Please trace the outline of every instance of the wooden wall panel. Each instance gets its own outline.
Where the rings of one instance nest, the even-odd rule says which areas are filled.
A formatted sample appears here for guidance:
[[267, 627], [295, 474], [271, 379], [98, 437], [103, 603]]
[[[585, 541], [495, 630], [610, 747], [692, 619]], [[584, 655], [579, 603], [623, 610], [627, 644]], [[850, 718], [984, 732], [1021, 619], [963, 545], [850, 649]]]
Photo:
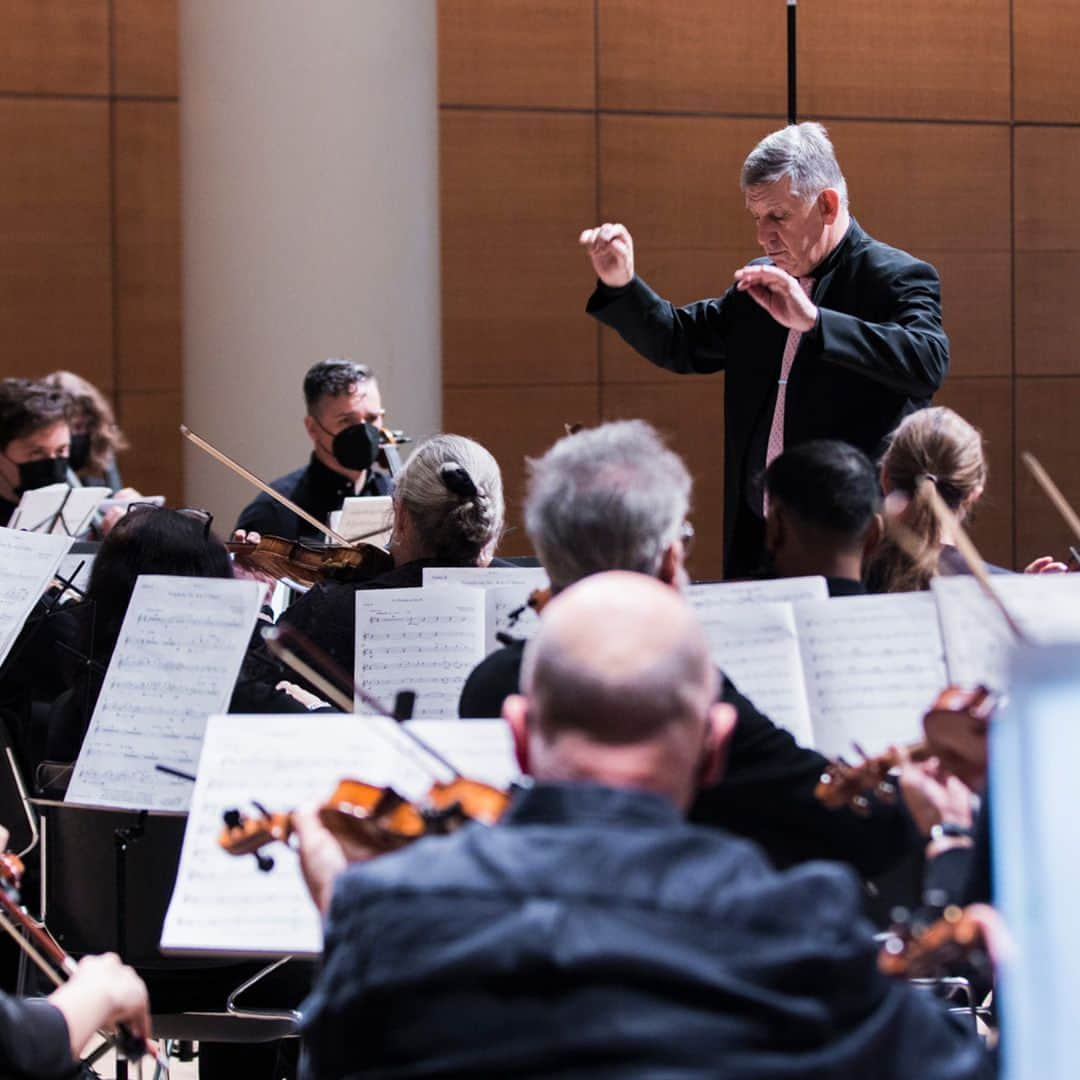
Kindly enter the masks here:
[[174, 98], [178, 95], [178, 0], [112, 0], [113, 24], [113, 93], [122, 96], [148, 96]]
[[1054, 0], [1017, 0], [1013, 6], [1015, 119], [1020, 121], [1080, 123], [1080, 52], [1077, 47], [1080, 37], [1080, 6], [1074, 3], [1061, 3]]
[[108, 106], [106, 102], [26, 99], [0, 100], [0, 146], [4, 147], [4, 166], [0, 171], [0, 353], [4, 358], [4, 374], [40, 375], [61, 367], [73, 369], [107, 390], [112, 388], [112, 305], [108, 168]]
[[[183, 410], [180, 390], [164, 391], [121, 391], [117, 399], [117, 419], [129, 439], [132, 449], [122, 455], [119, 464], [124, 482], [148, 495], [165, 494], [169, 506], [184, 506], [182, 451], [182, 438], [177, 430]], [[227, 538], [232, 522], [214, 522], [214, 528], [218, 535]]]
[[1015, 233], [1016, 371], [1024, 375], [1080, 374], [1080, 353], [1075, 345], [1080, 338], [1080, 305], [1075, 304], [1075, 276], [1080, 270], [1080, 219], [1073, 211], [1076, 190], [1080, 182], [1080, 131], [1074, 128], [1018, 127], [1015, 137]]
[[952, 375], [1003, 375], [1011, 373], [1010, 230], [1010, 144], [1008, 126], [979, 125], [836, 122], [828, 126], [848, 181], [852, 210], [862, 226], [878, 239], [904, 249], [937, 265], [941, 276], [946, 330], [952, 335]]
[[741, 0], [680, 0], [676, 3], [658, 3], [653, 0], [598, 0], [599, 48], [599, 108], [607, 110], [777, 114], [786, 108], [785, 20], [779, 6], [775, 18], [766, 18], [761, 10], [751, 14]]
[[[1077, 437], [1077, 418], [1080, 414], [1080, 378], [1018, 378], [1016, 382], [1016, 442], [1018, 451], [1028, 450], [1036, 455], [1073, 505], [1080, 505], [1080, 441]], [[1018, 565], [1022, 566], [1043, 554], [1067, 555], [1067, 545], [1075, 542], [1060, 516], [1021, 464], [1017, 464], [1016, 539]]]
[[664, 434], [672, 448], [682, 455], [694, 479], [691, 518], [696, 534], [689, 561], [690, 573], [695, 580], [719, 579], [723, 571], [723, 375], [709, 378], [688, 376], [667, 385], [630, 384], [605, 386], [602, 391], [602, 420], [645, 418]]
[[553, 108], [562, 107], [594, 108], [596, 95], [595, 52], [595, 17], [593, 0], [439, 0], [439, 93], [441, 104], [486, 105]]
[[564, 385], [531, 386], [526, 393], [513, 387], [445, 388], [443, 405], [444, 430], [472, 438], [488, 448], [498, 461], [502, 472], [507, 508], [508, 533], [499, 551], [504, 554], [531, 554], [531, 546], [522, 526], [522, 501], [525, 489], [525, 457], [540, 455], [564, 434], [564, 423], [581, 423], [593, 427], [599, 418], [596, 386]]
[[934, 403], [949, 406], [983, 432], [989, 471], [989, 482], [970, 525], [972, 537], [985, 559], [998, 565], [1012, 568], [1014, 559], [1013, 516], [1013, 464], [1014, 457], [1012, 411], [1012, 380], [1007, 377], [994, 378], [949, 378]]
[[109, 0], [0, 0], [0, 92], [31, 94], [106, 95], [109, 91]]
[[117, 340], [118, 379], [124, 390], [177, 390], [182, 384], [180, 345], [180, 214], [178, 106], [170, 102], [120, 102], [115, 105], [114, 125], [116, 238]]
[[909, 0], [901, 5], [889, 0], [815, 0], [798, 8], [800, 111], [804, 117], [843, 116], [942, 119], [1008, 120], [1010, 111], [1010, 0]]
[[591, 267], [576, 243], [580, 230], [596, 220], [596, 173], [594, 118], [575, 114], [443, 111], [441, 116], [443, 328], [443, 375], [446, 386], [596, 382], [597, 332], [583, 311], [592, 281]]
[[[600, 120], [600, 220], [623, 222], [634, 237], [636, 270], [662, 294], [677, 304], [720, 294], [729, 286], [735, 269], [760, 254], [737, 180], [746, 153], [780, 121], [773, 119], [728, 119], [693, 117], [602, 116]], [[654, 381], [668, 377], [634, 354], [612, 331], [604, 330], [601, 340], [601, 366], [603, 382]]]

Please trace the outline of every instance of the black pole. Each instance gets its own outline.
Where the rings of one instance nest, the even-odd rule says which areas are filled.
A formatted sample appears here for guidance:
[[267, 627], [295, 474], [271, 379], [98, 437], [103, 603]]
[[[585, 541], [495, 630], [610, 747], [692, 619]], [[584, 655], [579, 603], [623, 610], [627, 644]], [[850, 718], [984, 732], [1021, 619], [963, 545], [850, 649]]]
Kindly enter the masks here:
[[787, 45], [788, 97], [788, 124], [797, 124], [797, 97], [796, 24], [797, 0], [787, 0]]

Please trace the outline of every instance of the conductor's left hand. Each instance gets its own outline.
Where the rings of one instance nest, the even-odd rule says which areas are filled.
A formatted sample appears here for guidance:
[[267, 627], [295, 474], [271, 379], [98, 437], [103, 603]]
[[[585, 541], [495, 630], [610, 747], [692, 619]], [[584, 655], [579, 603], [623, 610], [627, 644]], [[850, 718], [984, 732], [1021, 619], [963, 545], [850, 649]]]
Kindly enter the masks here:
[[780, 324], [790, 329], [804, 333], [812, 329], [817, 322], [818, 310], [808, 297], [797, 279], [778, 267], [767, 265], [750, 265], [737, 270], [734, 275], [738, 291], [746, 292]]

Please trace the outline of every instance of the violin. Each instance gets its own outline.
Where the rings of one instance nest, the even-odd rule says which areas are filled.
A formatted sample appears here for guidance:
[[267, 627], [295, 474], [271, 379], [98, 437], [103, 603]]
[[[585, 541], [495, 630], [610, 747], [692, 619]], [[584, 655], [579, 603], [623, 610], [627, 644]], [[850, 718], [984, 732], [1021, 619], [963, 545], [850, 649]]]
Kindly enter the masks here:
[[[24, 908], [20, 894], [24, 865], [20, 857], [13, 853], [1, 853], [0, 858], [0, 925], [55, 986], [60, 986], [76, 972], [77, 962], [66, 953], [44, 925], [34, 920]], [[169, 1065], [160, 1055], [156, 1054], [144, 1039], [136, 1038], [124, 1025], [119, 1025], [115, 1039], [120, 1053], [129, 1060], [138, 1061], [145, 1053], [153, 1057], [166, 1071]], [[115, 1041], [106, 1036], [107, 1041]]]
[[298, 540], [294, 541], [274, 536], [263, 536], [256, 544], [232, 541], [226, 543], [226, 548], [235, 555], [237, 563], [245, 569], [265, 574], [276, 579], [286, 577], [308, 587], [327, 581], [355, 583], [369, 580], [393, 569], [393, 557], [384, 549], [372, 544], [358, 544], [354, 546], [320, 545]]
[[871, 793], [886, 802], [894, 802], [897, 797], [897, 788], [893, 774], [906, 758], [915, 762], [938, 758], [946, 770], [956, 775], [970, 787], [981, 787], [988, 769], [987, 736], [991, 717], [1002, 699], [985, 687], [967, 688], [948, 686], [937, 697], [923, 718], [925, 739], [900, 750], [894, 748], [873, 757], [867, 756], [856, 746], [863, 760], [853, 765], [842, 758], [828, 764], [815, 789], [815, 797], [830, 809], [849, 808], [861, 816], [869, 815], [871, 808]]
[[941, 918], [922, 928], [908, 920], [893, 922], [878, 954], [878, 968], [883, 974], [911, 979], [937, 977], [964, 964], [982, 972], [989, 968], [989, 953], [982, 925], [967, 909], [952, 905], [946, 908]]
[[[347, 848], [353, 844], [376, 854], [389, 853], [427, 835], [448, 835], [472, 820], [489, 826], [497, 822], [509, 803], [512, 793], [459, 775], [448, 782], [435, 782], [421, 801], [409, 801], [390, 787], [381, 787], [353, 779], [341, 779], [331, 797], [318, 809], [320, 822]], [[294, 831], [293, 814], [262, 811], [258, 817], [245, 817], [237, 808], [224, 811], [224, 827], [219, 837], [219, 846], [232, 856], [254, 855], [260, 870], [269, 871], [275, 866], [273, 859], [262, 854], [260, 849], [272, 843], [289, 841]]]

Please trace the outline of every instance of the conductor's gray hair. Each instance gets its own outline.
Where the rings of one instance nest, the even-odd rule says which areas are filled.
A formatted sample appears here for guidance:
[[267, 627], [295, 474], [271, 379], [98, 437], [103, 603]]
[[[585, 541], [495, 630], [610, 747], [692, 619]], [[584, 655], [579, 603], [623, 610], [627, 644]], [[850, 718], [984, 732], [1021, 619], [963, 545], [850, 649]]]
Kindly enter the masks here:
[[504, 519], [504, 500], [501, 473], [497, 462], [488, 450], [473, 440], [458, 435], [442, 434], [428, 439], [414, 450], [395, 480], [394, 501], [407, 510], [420, 537], [433, 558], [447, 565], [479, 565], [493, 553], [502, 534]]
[[760, 141], [745, 160], [742, 170], [740, 183], [742, 190], [774, 183], [788, 176], [792, 194], [807, 201], [815, 200], [826, 187], [838, 191], [842, 207], [848, 205], [847, 185], [826, 130], [820, 123], [806, 122], [798, 125], [791, 125], [770, 134]]
[[589, 575], [609, 570], [624, 570], [657, 576], [665, 551], [678, 536], [689, 509], [691, 478], [681, 458], [667, 447], [655, 429], [643, 420], [632, 420], [605, 424], [561, 439], [542, 458], [528, 461], [529, 483], [524, 524], [554, 589], [560, 590]]

